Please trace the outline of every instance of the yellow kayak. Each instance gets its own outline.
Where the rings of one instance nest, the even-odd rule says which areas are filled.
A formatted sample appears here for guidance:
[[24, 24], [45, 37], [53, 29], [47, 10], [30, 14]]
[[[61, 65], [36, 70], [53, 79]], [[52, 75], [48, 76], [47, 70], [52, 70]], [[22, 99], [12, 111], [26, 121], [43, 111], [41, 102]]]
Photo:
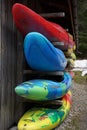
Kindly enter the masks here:
[[35, 108], [31, 109], [24, 114], [21, 118], [18, 123], [18, 130], [51, 130], [59, 125], [65, 118], [69, 112], [70, 111], [71, 101], [71, 93], [69, 90], [66, 95], [63, 98], [62, 96], [61, 102], [62, 100], [62, 105], [58, 108], [53, 109], [49, 108]]
[[74, 52], [72, 51], [73, 52], [68, 51], [64, 53], [67, 59], [68, 58], [73, 58], [71, 59], [76, 60], [76, 56]]
[[75, 63], [75, 61], [73, 59], [69, 58], [67, 60], [67, 68], [71, 68], [70, 69], [74, 67]]

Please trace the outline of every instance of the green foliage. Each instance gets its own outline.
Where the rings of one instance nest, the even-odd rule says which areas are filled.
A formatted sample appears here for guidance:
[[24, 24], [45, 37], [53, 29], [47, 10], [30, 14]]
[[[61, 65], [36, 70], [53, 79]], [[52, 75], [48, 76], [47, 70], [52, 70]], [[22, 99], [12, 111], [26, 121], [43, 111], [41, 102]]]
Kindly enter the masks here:
[[[78, 0], [78, 19], [79, 33], [79, 50], [81, 53], [76, 54], [77, 58], [78, 59], [82, 59], [86, 58], [87, 60], [87, 0]], [[79, 71], [77, 72], [75, 72], [74, 81], [80, 84], [87, 84], [87, 76], [86, 74], [83, 78], [81, 75], [81, 72]]]
[[87, 75], [83, 76], [82, 78], [81, 73], [80, 71], [76, 71], [75, 73], [74, 80], [75, 82], [81, 84], [85, 84], [86, 86], [87, 82]]
[[[80, 32], [83, 33], [87, 33], [87, 0], [79, 0], [78, 3], [78, 18], [79, 30], [79, 34]], [[87, 34], [86, 35], [87, 37]]]
[[77, 55], [76, 53], [77, 59], [87, 59], [87, 42], [82, 42], [85, 40], [80, 39], [82, 40], [79, 44], [79, 49], [81, 53], [77, 53]]
[[[85, 46], [87, 49], [86, 43], [87, 45], [87, 0], [78, 0], [78, 22], [79, 26], [78, 24], [79, 28], [79, 46], [80, 44], [79, 49], [81, 49], [82, 52], [84, 48], [85, 50]], [[83, 46], [83, 47], [82, 48], [82, 46]], [[86, 49], [86, 51], [87, 51], [87, 50]]]

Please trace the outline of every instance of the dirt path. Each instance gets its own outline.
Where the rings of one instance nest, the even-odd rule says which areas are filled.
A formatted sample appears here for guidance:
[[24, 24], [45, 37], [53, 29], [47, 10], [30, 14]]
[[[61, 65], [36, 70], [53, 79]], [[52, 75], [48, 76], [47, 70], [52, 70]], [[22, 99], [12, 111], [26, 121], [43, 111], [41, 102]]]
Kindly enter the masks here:
[[72, 104], [71, 109], [69, 114], [63, 123], [57, 128], [54, 130], [87, 130], [87, 85], [82, 85], [78, 84], [73, 81], [71, 90], [72, 94]]

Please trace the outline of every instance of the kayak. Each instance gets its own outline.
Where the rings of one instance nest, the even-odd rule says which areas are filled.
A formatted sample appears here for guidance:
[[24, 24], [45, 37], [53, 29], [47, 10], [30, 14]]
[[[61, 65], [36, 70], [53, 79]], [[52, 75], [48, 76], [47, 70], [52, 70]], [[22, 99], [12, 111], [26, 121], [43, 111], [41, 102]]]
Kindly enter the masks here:
[[40, 79], [35, 79], [24, 82], [16, 86], [15, 89], [16, 94], [27, 99], [33, 100], [40, 101], [52, 100], [57, 99], [65, 95], [70, 88], [72, 83], [72, 79], [70, 74], [66, 72], [65, 74], [64, 72], [64, 79], [60, 82], [50, 80]]
[[52, 129], [57, 127], [60, 123], [62, 123], [68, 114], [70, 110], [71, 104], [71, 93], [69, 90], [66, 95], [63, 98], [62, 96], [61, 102], [62, 100], [62, 105], [60, 107], [56, 106], [58, 107], [53, 109], [49, 108], [33, 108], [27, 111], [20, 119], [18, 123], [18, 130], [52, 130]]
[[46, 71], [59, 71], [64, 70], [67, 64], [67, 61], [65, 56], [63, 52], [59, 49], [54, 47], [50, 41], [44, 36], [41, 34], [37, 32], [32, 32], [30, 33], [29, 33], [25, 36], [24, 41], [24, 54], [27, 62], [30, 67], [35, 70]]
[[63, 49], [65, 49], [72, 48], [75, 44], [73, 40], [69, 35], [65, 29], [59, 25], [58, 24], [54, 24], [48, 21], [44, 18], [38, 14], [34, 11], [32, 10], [28, 7], [24, 5], [19, 3], [15, 3], [12, 8], [12, 13], [14, 22], [16, 26], [23, 36], [27, 35], [30, 32], [38, 32], [42, 34], [46, 37], [52, 42], [57, 41], [55, 42], [60, 42], [61, 45], [63, 43], [64, 44], [62, 48]]

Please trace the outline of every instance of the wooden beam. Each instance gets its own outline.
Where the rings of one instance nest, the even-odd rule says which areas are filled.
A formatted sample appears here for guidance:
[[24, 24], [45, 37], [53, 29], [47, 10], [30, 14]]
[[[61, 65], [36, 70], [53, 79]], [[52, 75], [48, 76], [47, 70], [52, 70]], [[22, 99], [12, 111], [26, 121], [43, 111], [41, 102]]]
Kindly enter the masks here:
[[73, 15], [71, 14], [73, 14], [71, 5], [71, 1], [69, 0], [68, 1], [69, 10], [70, 14], [71, 24], [73, 33], [74, 39], [75, 41], [75, 33], [73, 20]]
[[23, 74], [40, 74], [53, 75], [63, 76], [64, 74], [64, 72], [62, 71], [49, 72], [45, 71], [39, 71], [29, 70], [25, 70], [24, 69]]
[[61, 17], [65, 17], [65, 12], [59, 12], [57, 13], [47, 13], [39, 14], [43, 17], [48, 18], [54, 18]]

